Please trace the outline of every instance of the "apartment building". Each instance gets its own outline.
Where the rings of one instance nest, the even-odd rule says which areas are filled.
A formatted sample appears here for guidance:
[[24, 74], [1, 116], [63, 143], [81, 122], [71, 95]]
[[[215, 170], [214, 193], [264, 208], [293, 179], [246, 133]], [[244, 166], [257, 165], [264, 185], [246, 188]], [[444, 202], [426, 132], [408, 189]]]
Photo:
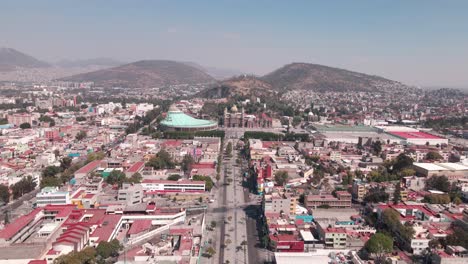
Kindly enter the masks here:
[[135, 184], [124, 183], [121, 189], [119, 189], [118, 194], [118, 201], [126, 203], [126, 205], [134, 205], [140, 203], [141, 203], [143, 196], [143, 187], [139, 184]]
[[334, 196], [330, 194], [320, 195], [310, 195], [306, 196], [305, 203], [306, 208], [310, 210], [314, 209], [318, 207], [342, 208], [350, 208], [351, 206], [351, 194], [347, 193], [347, 195], [344, 193], [339, 196], [335, 197]]
[[267, 213], [282, 213], [288, 216], [295, 215], [296, 208], [297, 202], [297, 198], [294, 196], [288, 193], [271, 193], [273, 194], [269, 194], [265, 195], [264, 208], [264, 212]]

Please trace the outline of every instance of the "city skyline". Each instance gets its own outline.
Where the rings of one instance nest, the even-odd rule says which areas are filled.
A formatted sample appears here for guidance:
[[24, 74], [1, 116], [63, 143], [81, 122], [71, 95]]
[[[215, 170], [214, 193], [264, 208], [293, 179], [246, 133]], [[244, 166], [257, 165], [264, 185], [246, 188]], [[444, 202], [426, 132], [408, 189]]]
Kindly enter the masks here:
[[113, 1], [112, 6], [105, 2], [62, 3], [57, 1], [6, 1], [3, 5], [0, 18], [2, 38], [0, 46], [13, 48], [49, 62], [65, 59], [84, 59], [100, 57], [108, 57], [128, 62], [145, 59], [164, 59], [195, 62], [203, 65], [237, 70], [262, 75], [291, 62], [301, 62], [314, 63], [377, 75], [412, 85], [425, 86], [446, 86], [460, 88], [468, 88], [468, 76], [464, 73], [468, 59], [468, 37], [463, 32], [468, 32], [468, 20], [463, 13], [468, 3], [461, 1], [452, 1], [448, 4], [434, 1], [396, 1], [390, 3], [369, 1], [346, 3], [307, 2], [281, 3], [232, 1], [214, 2], [210, 1], [184, 2], [177, 1], [135, 2]]

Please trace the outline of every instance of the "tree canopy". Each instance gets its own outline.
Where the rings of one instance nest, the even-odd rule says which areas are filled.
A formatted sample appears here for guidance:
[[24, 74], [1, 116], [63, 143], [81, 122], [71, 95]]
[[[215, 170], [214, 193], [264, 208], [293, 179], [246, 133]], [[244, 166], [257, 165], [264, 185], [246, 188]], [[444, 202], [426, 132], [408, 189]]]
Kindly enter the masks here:
[[82, 130], [78, 132], [75, 137], [76, 139], [76, 140], [80, 141], [87, 137], [87, 132]]
[[181, 163], [181, 167], [184, 172], [187, 173], [191, 171], [192, 167], [192, 166], [195, 162], [192, 156], [193, 155], [186, 154], [183, 158]]
[[433, 175], [435, 176], [429, 177], [426, 181], [426, 189], [429, 190], [438, 190], [443, 192], [447, 192], [450, 191], [450, 183], [447, 177], [443, 175], [439, 176], [437, 175]]
[[376, 233], [366, 242], [365, 247], [370, 253], [388, 253], [392, 251], [393, 247], [393, 238], [383, 233]]
[[179, 181], [177, 180], [181, 179], [181, 176], [177, 174], [172, 174], [168, 176], [167, 179], [168, 180], [175, 181]]
[[22, 178], [19, 182], [15, 183], [11, 188], [12, 190], [13, 198], [16, 199], [22, 196], [26, 193], [30, 192], [34, 190], [36, 186], [36, 184], [31, 176], [29, 176]]
[[442, 160], [443, 158], [440, 154], [439, 152], [435, 151], [431, 151], [427, 153], [425, 158], [428, 160]]
[[31, 124], [29, 123], [23, 123], [18, 126], [22, 129], [30, 129], [31, 128]]
[[2, 184], [0, 184], [0, 202], [6, 203], [5, 204], [9, 202], [10, 198], [9, 188], [6, 186]]
[[275, 174], [274, 178], [277, 184], [280, 185], [284, 185], [288, 180], [289, 176], [287, 172], [285, 171], [277, 171]]
[[392, 252], [393, 248], [393, 238], [383, 233], [376, 233], [366, 242], [365, 247], [365, 248], [368, 252], [376, 255], [377, 261], [381, 261], [384, 256], [384, 254]]
[[152, 167], [157, 170], [162, 169], [172, 169], [176, 166], [172, 159], [170, 155], [166, 150], [162, 149], [153, 157], [146, 163], [146, 166]]
[[398, 172], [402, 171], [405, 168], [411, 167], [413, 163], [413, 159], [406, 155], [402, 153], [403, 154], [398, 155], [395, 160], [392, 168], [393, 172]]
[[205, 189], [208, 191], [210, 191], [212, 188], [214, 184], [211, 178], [212, 177], [200, 175], [194, 175], [192, 179], [195, 181], [205, 181]]
[[111, 242], [103, 241], [100, 242], [96, 248], [96, 253], [104, 259], [106, 259], [110, 257], [115, 257], [119, 255], [119, 250], [123, 249], [122, 248], [122, 246], [120, 243], [117, 239], [113, 239]]

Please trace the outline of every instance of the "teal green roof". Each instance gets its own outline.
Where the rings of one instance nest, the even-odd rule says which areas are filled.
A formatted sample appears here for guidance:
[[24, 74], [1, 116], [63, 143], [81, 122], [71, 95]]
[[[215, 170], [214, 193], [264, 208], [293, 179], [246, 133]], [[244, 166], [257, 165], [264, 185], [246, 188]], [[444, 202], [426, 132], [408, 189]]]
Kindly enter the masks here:
[[204, 127], [208, 127], [215, 126], [217, 123], [213, 121], [209, 120], [197, 119], [190, 116], [180, 111], [169, 111], [165, 119], [161, 121], [160, 125], [171, 127], [189, 128]]

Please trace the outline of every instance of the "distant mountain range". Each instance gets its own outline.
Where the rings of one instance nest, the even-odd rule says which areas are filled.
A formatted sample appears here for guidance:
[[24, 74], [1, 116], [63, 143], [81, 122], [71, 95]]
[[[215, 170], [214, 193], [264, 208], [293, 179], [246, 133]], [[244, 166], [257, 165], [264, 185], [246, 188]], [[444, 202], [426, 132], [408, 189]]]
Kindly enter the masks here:
[[62, 81], [83, 82], [94, 82], [96, 86], [111, 87], [137, 87], [141, 88], [150, 87], [158, 87], [170, 85], [185, 84], [193, 84], [214, 82], [215, 79], [202, 70], [186, 64], [179, 62], [164, 60], [143, 60], [107, 69], [100, 70], [92, 72], [80, 74], [59, 79]]
[[406, 86], [401, 83], [377, 76], [360, 73], [321, 65], [305, 63], [291, 63], [280, 68], [262, 77], [261, 79], [271, 84], [275, 90], [282, 92], [290, 90], [308, 90], [317, 92], [326, 91], [375, 91], [384, 90], [389, 87], [402, 86]]
[[94, 66], [105, 67], [113, 67], [125, 64], [125, 62], [118, 61], [111, 58], [94, 58], [94, 59], [72, 60], [62, 60], [55, 63], [57, 67], [69, 68], [74, 67], [90, 67]]
[[[146, 60], [125, 64], [114, 59], [104, 58], [81, 60], [63, 60], [57, 63], [53, 67], [49, 64], [36, 59], [30, 56], [10, 48], [0, 48], [0, 71], [10, 71], [20, 68], [43, 68], [48, 67], [61, 70], [69, 73], [69, 77], [58, 76], [59, 80], [81, 82], [94, 82], [97, 86], [143, 87], [158, 87], [177, 84], [216, 83], [210, 89], [200, 95], [207, 97], [231, 96], [235, 95], [284, 93], [293, 90], [301, 90], [318, 92], [331, 91], [341, 92], [348, 91], [404, 91], [410, 87], [401, 83], [380, 77], [321, 65], [305, 63], [292, 63], [284, 66], [262, 77], [240, 75], [241, 77], [229, 78], [234, 75], [239, 75], [239, 71], [203, 66], [193, 62], [180, 62], [165, 60]], [[215, 81], [221, 79], [225, 81]]]
[[39, 60], [33, 57], [23, 53], [11, 48], [0, 48], [0, 71], [9, 71], [14, 70], [18, 68], [39, 68], [50, 67], [50, 64]]
[[294, 90], [300, 90], [318, 92], [323, 92], [330, 91], [334, 92], [365, 91], [369, 92], [398, 91], [405, 91], [412, 88], [401, 83], [384, 78], [321, 65], [304, 63], [293, 63], [284, 66], [262, 77], [250, 76], [245, 75], [233, 78], [223, 81], [212, 87], [204, 91], [200, 92], [197, 96], [208, 98], [222, 98], [226, 97], [251, 95], [259, 97], [265, 96], [268, 97], [274, 94], [280, 94]]

